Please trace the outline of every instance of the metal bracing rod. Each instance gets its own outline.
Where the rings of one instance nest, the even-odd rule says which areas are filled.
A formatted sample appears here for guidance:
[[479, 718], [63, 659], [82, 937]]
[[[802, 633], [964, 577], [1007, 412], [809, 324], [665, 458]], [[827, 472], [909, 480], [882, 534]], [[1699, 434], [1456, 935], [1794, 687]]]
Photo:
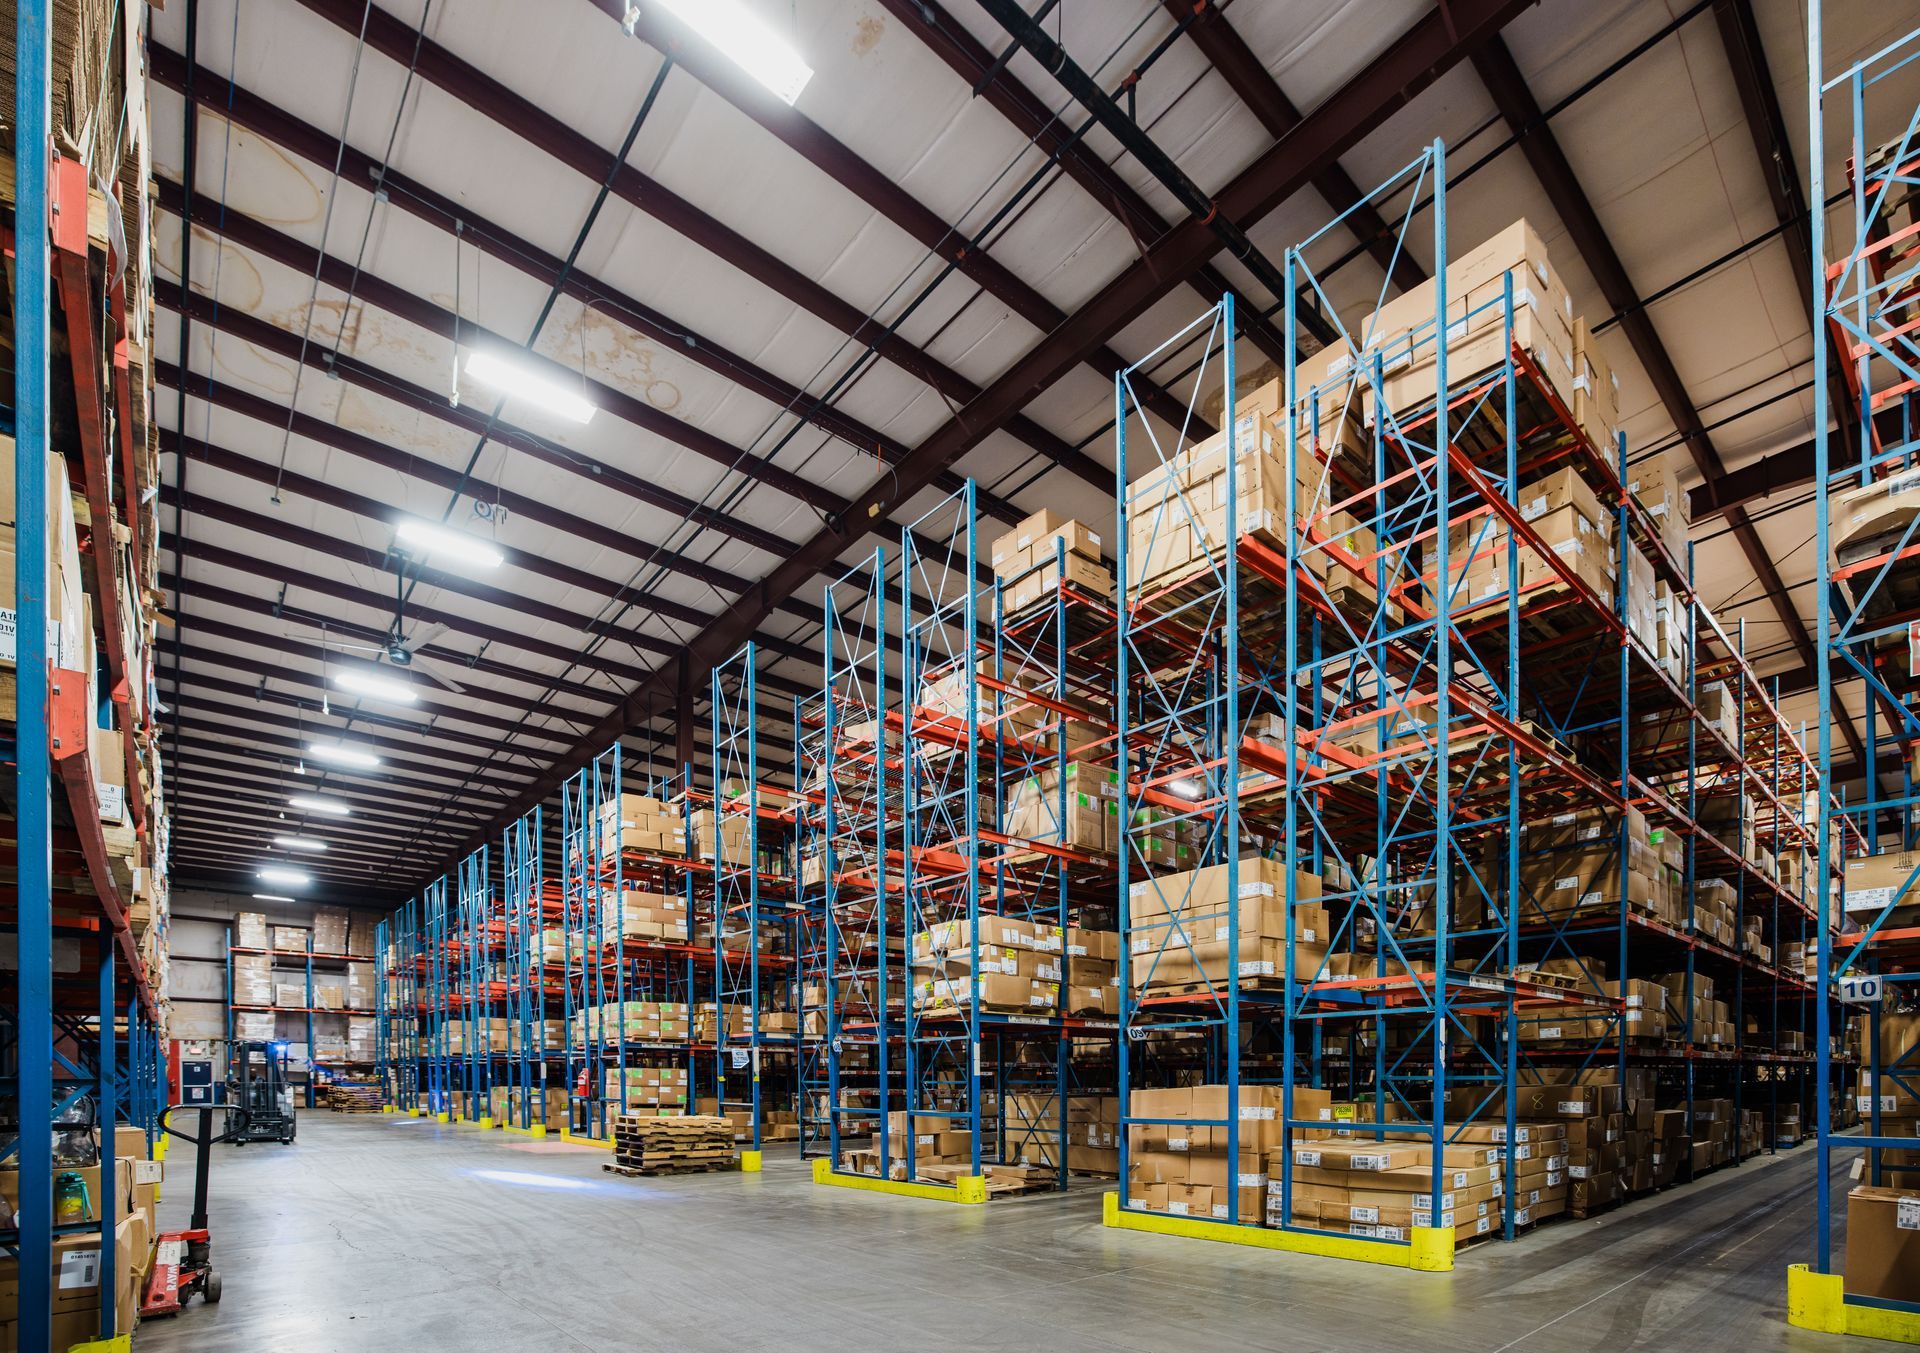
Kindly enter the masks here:
[[[1637, 292], [1579, 181], [1505, 44], [1496, 37], [1474, 52], [1474, 65], [1610, 306], [1621, 313], [1621, 326], [1681, 437], [1698, 471], [1709, 479], [1725, 475], [1725, 466], [1659, 335], [1644, 310], [1634, 308]], [[1779, 618], [1802, 661], [1811, 668], [1816, 661], [1814, 646], [1765, 547], [1742, 508], [1728, 509], [1726, 516], [1745, 558], [1773, 602]], [[1857, 759], [1867, 760], [1850, 720], [1841, 729]]]
[[[1222, 214], [1217, 203], [1156, 145], [1151, 136], [1123, 111], [1045, 30], [1035, 23], [1016, 0], [976, 0], [1036, 60], [1148, 171], [1178, 200], [1191, 216], [1212, 231], [1225, 249], [1254, 275], [1277, 301], [1285, 295], [1286, 280], [1280, 270], [1265, 257], [1232, 219]], [[1333, 341], [1337, 330], [1310, 306], [1295, 308], [1301, 325], [1323, 345]]]
[[[1276, 141], [1288, 136], [1302, 117], [1264, 65], [1233, 26], [1216, 0], [1162, 0], [1163, 6], [1231, 88]], [[1406, 249], [1399, 247], [1398, 233], [1364, 197], [1357, 184], [1336, 161], [1312, 178], [1312, 184], [1372, 258], [1402, 291], [1409, 291], [1426, 281], [1427, 273]]]
[[[1219, 195], [1223, 207], [1235, 220], [1257, 222], [1390, 115], [1417, 96], [1528, 4], [1528, 0], [1454, 0], [1445, 12], [1431, 11], [1306, 117], [1292, 136], [1265, 152]], [[1206, 228], [1189, 219], [1169, 231], [1152, 258], [1131, 264], [1072, 318], [1034, 346], [978, 397], [917, 447], [909, 463], [884, 485], [868, 491], [855, 503], [855, 520], [863, 520], [868, 509], [917, 491], [1078, 363], [1081, 355], [1139, 315], [1217, 252], [1217, 242]], [[763, 617], [833, 559], [853, 547], [858, 538], [845, 526], [823, 530], [793, 553], [720, 623], [698, 637], [690, 648], [696, 658], [710, 665], [741, 645]], [[502, 823], [540, 800], [630, 725], [671, 674], [657, 670], [593, 733], [559, 761], [525, 801], [509, 810]]]
[[[1070, 129], [975, 38], [932, 0], [880, 0], [890, 14], [915, 34], [961, 78], [977, 97], [984, 97], [1012, 126], [1048, 156], [1093, 199], [1122, 223], [1142, 249], [1166, 230], [1166, 222], [1146, 199], [1085, 143], [1084, 132], [1094, 124], [1089, 118], [1080, 129]], [[1249, 338], [1272, 362], [1285, 360], [1285, 339], [1215, 266], [1199, 268], [1190, 285], [1205, 304], [1212, 305], [1222, 294], [1236, 293], [1236, 310]]]

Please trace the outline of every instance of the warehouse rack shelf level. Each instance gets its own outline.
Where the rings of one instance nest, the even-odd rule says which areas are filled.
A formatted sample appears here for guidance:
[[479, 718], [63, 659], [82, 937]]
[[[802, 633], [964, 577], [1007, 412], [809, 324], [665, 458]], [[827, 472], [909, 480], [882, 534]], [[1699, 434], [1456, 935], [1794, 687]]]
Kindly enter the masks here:
[[[1909, 33], [1836, 74], [1824, 69], [1823, 3], [1811, 0], [1807, 71], [1815, 204], [1827, 201], [1825, 155], [1828, 109], [1846, 130], [1848, 193], [1828, 258], [1829, 213], [1815, 209], [1812, 222], [1819, 703], [1837, 712], [1835, 686], [1843, 680], [1863, 683], [1866, 720], [1864, 796], [1843, 805], [1821, 796], [1816, 871], [1818, 906], [1839, 928], [1820, 930], [1816, 983], [1858, 1018], [1836, 1021], [1827, 1002], [1819, 1001], [1819, 1077], [1858, 1068], [1857, 1100], [1819, 1104], [1815, 1242], [1812, 1262], [1788, 1271], [1788, 1320], [1802, 1327], [1920, 1344], [1920, 1310], [1895, 1256], [1909, 1221], [1912, 1152], [1920, 1150], [1920, 943], [1913, 916], [1919, 798], [1914, 787], [1920, 718], [1916, 711], [1915, 640], [1920, 637], [1920, 491], [1915, 472], [1920, 350], [1915, 340], [1916, 206], [1920, 206], [1920, 109], [1887, 81], [1920, 60], [1920, 30]], [[1832, 1194], [1832, 1152], [1847, 1146], [1865, 1147], [1865, 1177], [1840, 1200]], [[1818, 733], [1821, 785], [1835, 781], [1832, 728], [1824, 718]], [[1901, 759], [1900, 789], [1889, 794], [1878, 766], [1886, 753]], [[1843, 1216], [1848, 1236], [1845, 1268], [1835, 1261], [1833, 1235]], [[1843, 442], [1830, 420], [1850, 431]], [[1860, 456], [1834, 454], [1850, 444]]]

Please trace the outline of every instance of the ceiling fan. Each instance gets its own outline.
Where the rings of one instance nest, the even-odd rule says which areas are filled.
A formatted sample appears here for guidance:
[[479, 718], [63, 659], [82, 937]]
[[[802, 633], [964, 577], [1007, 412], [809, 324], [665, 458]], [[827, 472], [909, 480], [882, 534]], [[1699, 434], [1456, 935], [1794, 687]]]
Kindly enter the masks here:
[[452, 627], [443, 621], [416, 630], [409, 637], [404, 630], [404, 617], [397, 614], [386, 637], [378, 643], [354, 643], [334, 637], [334, 632], [322, 626], [306, 626], [318, 631], [321, 646], [331, 650], [370, 657], [372, 661], [410, 672], [416, 671], [451, 692], [464, 695], [465, 687], [450, 675], [448, 665], [440, 660], [422, 655], [420, 650], [429, 646]]

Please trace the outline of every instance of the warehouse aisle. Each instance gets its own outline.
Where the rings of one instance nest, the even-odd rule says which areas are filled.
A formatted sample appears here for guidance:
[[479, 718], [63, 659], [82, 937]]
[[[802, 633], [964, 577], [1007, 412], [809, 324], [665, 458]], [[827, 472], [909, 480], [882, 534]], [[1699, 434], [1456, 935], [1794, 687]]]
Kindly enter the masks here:
[[[1583, 1223], [1559, 1223], [1529, 1243], [1469, 1250], [1452, 1279], [1105, 1230], [1095, 1191], [967, 1208], [819, 1188], [796, 1161], [770, 1159], [767, 1174], [631, 1181], [601, 1171], [604, 1152], [386, 1116], [346, 1119], [319, 1113], [304, 1116], [296, 1145], [219, 1149], [211, 1210], [224, 1303], [142, 1326], [135, 1346], [147, 1353], [500, 1348], [673, 1350], [900, 1350], [1178, 1350], [1199, 1348], [1555, 1351], [1569, 1348], [1739, 1350], [1840, 1348], [1841, 1340], [1789, 1329], [1783, 1318], [1784, 1266], [1808, 1250], [1814, 1154], [1805, 1148]], [[162, 1207], [164, 1225], [184, 1226], [191, 1195], [191, 1156], [172, 1157]]]

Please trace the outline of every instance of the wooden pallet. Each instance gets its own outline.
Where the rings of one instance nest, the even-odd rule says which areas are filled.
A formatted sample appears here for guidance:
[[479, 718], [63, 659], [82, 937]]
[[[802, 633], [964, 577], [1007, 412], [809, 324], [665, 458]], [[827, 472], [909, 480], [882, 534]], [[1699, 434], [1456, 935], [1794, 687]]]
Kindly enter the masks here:
[[604, 1171], [628, 1177], [655, 1177], [667, 1175], [730, 1172], [737, 1169], [737, 1161], [729, 1160], [710, 1162], [678, 1162], [655, 1165], [634, 1165], [615, 1162], [604, 1162], [602, 1166]]

